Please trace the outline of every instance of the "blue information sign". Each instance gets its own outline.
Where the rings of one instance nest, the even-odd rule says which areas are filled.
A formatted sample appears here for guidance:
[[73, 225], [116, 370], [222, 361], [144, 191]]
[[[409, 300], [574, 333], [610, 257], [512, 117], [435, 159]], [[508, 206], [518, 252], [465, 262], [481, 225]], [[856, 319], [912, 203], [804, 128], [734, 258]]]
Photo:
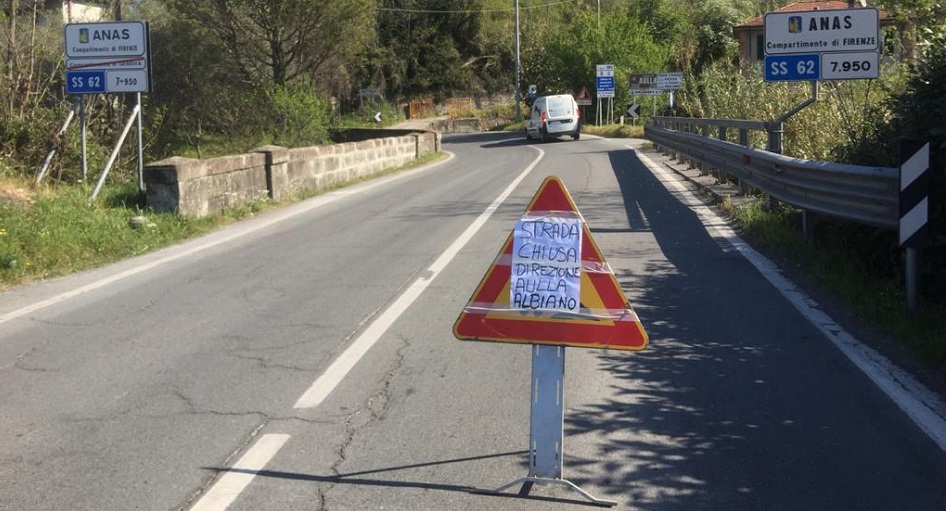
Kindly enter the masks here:
[[599, 92], [604, 91], [608, 91], [613, 92], [615, 88], [615, 82], [613, 76], [598, 76], [596, 80], [596, 88]]
[[85, 94], [106, 93], [106, 87], [105, 71], [67, 71], [66, 76], [66, 85], [67, 93], [72, 94]]
[[821, 79], [821, 54], [791, 54], [789, 55], [767, 55], [764, 59], [764, 81], [812, 81]]

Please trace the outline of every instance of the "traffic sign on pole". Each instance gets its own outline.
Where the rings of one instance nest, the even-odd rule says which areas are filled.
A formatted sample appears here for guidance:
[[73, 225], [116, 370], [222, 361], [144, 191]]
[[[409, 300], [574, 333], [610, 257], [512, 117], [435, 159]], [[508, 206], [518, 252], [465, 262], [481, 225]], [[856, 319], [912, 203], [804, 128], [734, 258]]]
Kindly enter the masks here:
[[640, 115], [639, 111], [640, 105], [635, 103], [628, 106], [627, 112], [632, 118], [636, 119], [640, 117]]
[[551, 175], [542, 184], [519, 222], [531, 224], [510, 234], [502, 248], [454, 324], [454, 334], [458, 339], [628, 350], [643, 350], [647, 344], [647, 336], [635, 312], [631, 309], [619, 284], [592, 237], [591, 232], [560, 179]]
[[614, 97], [615, 93], [614, 70], [614, 64], [601, 64], [596, 66], [596, 83], [597, 95], [599, 98], [608, 97]]

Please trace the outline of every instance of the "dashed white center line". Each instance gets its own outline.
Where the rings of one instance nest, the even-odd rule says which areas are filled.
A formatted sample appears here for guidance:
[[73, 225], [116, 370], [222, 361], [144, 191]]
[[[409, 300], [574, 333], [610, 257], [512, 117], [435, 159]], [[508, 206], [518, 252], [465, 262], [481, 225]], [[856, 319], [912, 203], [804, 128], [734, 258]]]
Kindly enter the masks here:
[[287, 434], [265, 434], [217, 481], [191, 509], [191, 511], [223, 511], [233, 502], [291, 437]]
[[545, 152], [537, 148], [540, 154], [473, 222], [432, 264], [427, 270], [424, 275], [409, 286], [401, 296], [360, 334], [358, 338], [338, 357], [298, 400], [294, 406], [296, 409], [316, 407], [326, 398], [357, 363], [388, 329], [413, 303], [482, 227], [491, 216], [520, 183], [542, 159]]
[[[426, 289], [482, 227], [504, 201], [538, 164], [544, 155], [544, 151], [535, 147], [540, 154], [473, 222], [431, 265], [423, 275], [413, 283], [373, 322], [357, 338], [326, 370], [298, 400], [293, 408], [313, 408], [321, 403], [398, 318]], [[236, 464], [231, 467], [189, 511], [223, 511], [231, 505], [288, 440], [291, 435], [279, 434], [265, 434], [257, 441]]]

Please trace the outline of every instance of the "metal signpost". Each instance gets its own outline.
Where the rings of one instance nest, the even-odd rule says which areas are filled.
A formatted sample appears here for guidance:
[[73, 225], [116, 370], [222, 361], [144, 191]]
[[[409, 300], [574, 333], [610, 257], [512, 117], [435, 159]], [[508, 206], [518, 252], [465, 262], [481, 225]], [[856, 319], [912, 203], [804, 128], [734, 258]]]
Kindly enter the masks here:
[[[768, 135], [767, 151], [779, 154], [783, 153], [782, 140], [784, 121], [818, 100], [819, 80], [875, 79], [879, 77], [880, 23], [878, 10], [874, 8], [853, 8], [849, 9], [767, 13], [764, 17], [764, 81], [769, 82], [809, 81], [811, 85], [811, 94], [808, 99], [785, 112], [774, 121], [765, 125]], [[813, 220], [806, 210], [802, 217], [804, 237], [810, 240]]]
[[[600, 64], [596, 66], [596, 86], [598, 102], [596, 124], [600, 124], [604, 123], [609, 124], [613, 122], [613, 99], [615, 95], [614, 68], [614, 64]], [[604, 115], [602, 115], [602, 98], [608, 98], [608, 105]]]
[[139, 191], [144, 191], [143, 174], [142, 107], [141, 94], [151, 91], [150, 62], [150, 45], [148, 24], [143, 21], [123, 21], [119, 22], [71, 23], [64, 26], [66, 66], [66, 93], [80, 95], [80, 115], [82, 127], [82, 156], [83, 178], [86, 177], [87, 162], [85, 108], [82, 96], [89, 94], [136, 93], [136, 104], [123, 132], [112, 153], [91, 196], [93, 200], [101, 187], [133, 122], [137, 120], [138, 134], [138, 177]]
[[812, 92], [809, 99], [784, 113], [768, 127], [769, 136], [768, 151], [782, 153], [783, 122], [818, 99], [818, 80], [870, 79], [879, 77], [879, 11], [874, 8], [849, 9], [767, 13], [764, 17], [764, 81], [810, 81]]

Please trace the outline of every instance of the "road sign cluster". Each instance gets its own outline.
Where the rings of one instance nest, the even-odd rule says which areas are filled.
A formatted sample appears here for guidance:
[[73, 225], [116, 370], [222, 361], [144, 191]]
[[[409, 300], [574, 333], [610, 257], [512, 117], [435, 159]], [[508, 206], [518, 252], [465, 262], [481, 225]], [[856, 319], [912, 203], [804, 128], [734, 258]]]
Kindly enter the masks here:
[[879, 77], [879, 11], [874, 8], [823, 10], [799, 12], [775, 12], [766, 14], [764, 18], [764, 81], [802, 81], [868, 79]]

